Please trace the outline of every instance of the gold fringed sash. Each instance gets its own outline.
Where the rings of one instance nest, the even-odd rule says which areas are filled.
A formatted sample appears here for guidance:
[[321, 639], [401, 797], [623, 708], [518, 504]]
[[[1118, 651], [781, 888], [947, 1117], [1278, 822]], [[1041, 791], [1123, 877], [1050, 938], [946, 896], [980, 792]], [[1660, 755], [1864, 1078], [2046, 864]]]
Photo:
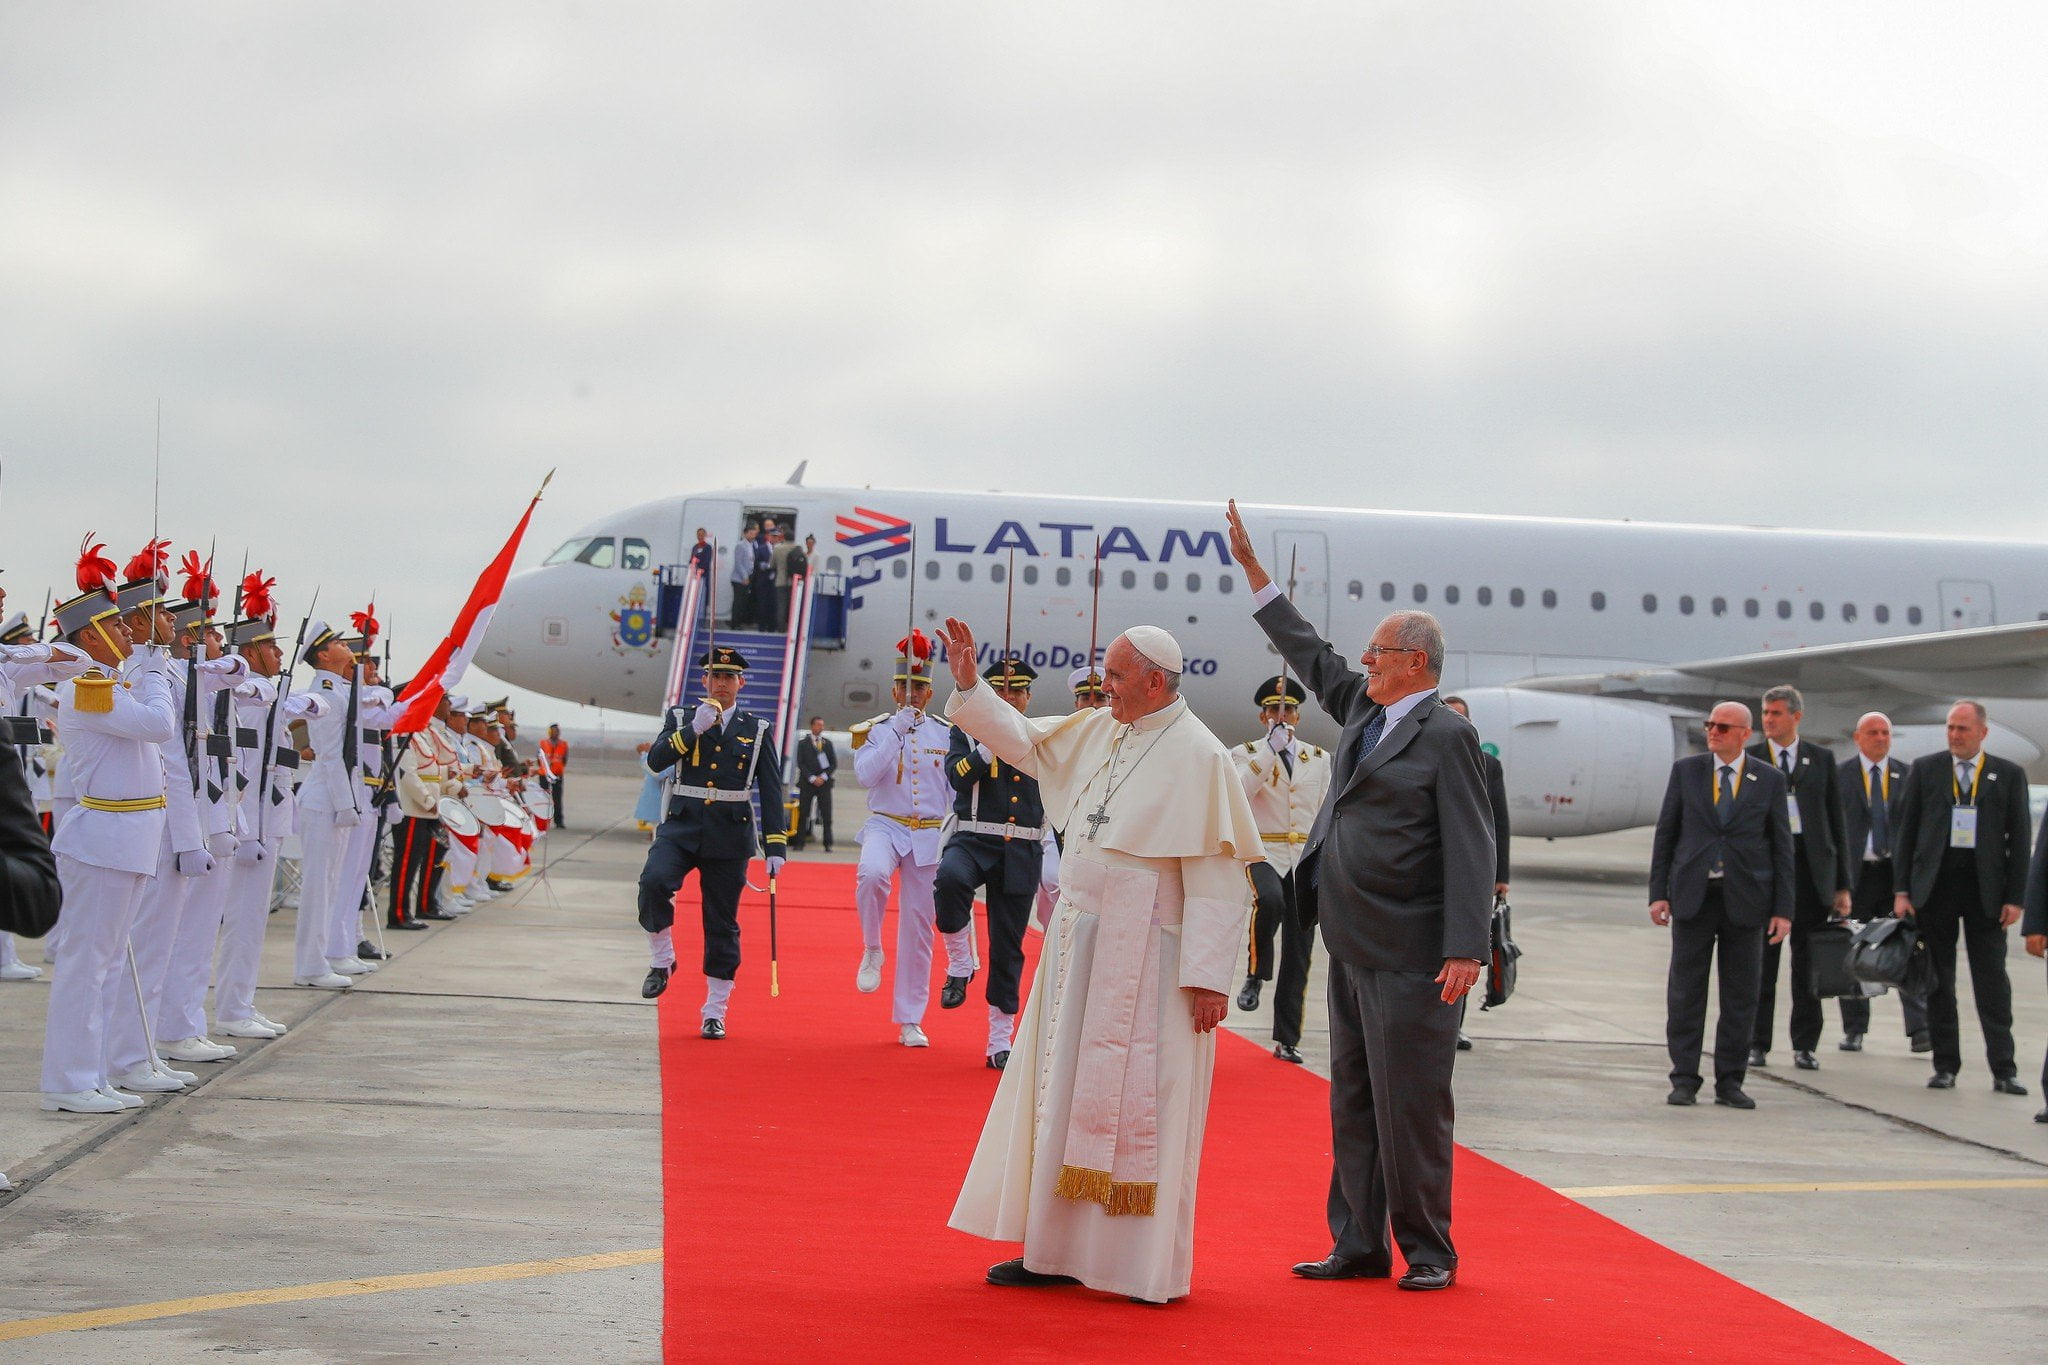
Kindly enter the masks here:
[[1115, 1181], [1109, 1172], [1063, 1164], [1056, 1182], [1055, 1193], [1057, 1197], [1099, 1203], [1110, 1216], [1128, 1215], [1151, 1216], [1156, 1212], [1157, 1181]]

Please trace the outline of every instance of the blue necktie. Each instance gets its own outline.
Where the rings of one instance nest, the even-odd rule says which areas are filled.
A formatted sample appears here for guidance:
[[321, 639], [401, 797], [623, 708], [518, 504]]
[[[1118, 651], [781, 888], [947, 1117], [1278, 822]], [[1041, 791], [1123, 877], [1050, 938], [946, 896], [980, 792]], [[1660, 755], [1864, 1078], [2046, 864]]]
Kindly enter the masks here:
[[1377, 745], [1385, 731], [1385, 711], [1383, 710], [1370, 720], [1362, 733], [1355, 766], [1363, 763]]

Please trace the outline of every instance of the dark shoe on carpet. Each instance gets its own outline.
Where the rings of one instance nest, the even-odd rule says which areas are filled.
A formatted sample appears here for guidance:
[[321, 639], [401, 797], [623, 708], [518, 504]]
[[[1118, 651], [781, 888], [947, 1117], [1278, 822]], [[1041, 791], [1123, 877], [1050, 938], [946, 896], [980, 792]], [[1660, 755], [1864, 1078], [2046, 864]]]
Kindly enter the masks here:
[[1397, 1283], [1397, 1287], [1404, 1290], [1436, 1290], [1449, 1288], [1455, 1283], [1456, 1273], [1455, 1268], [1418, 1265], [1410, 1267]]
[[1855, 1052], [1863, 1050], [1863, 1032], [1852, 1032], [1845, 1035], [1838, 1044], [1838, 1050], [1849, 1052]]
[[963, 1005], [967, 997], [967, 989], [973, 978], [974, 973], [970, 972], [967, 976], [947, 976], [942, 987], [940, 1002], [942, 1009], [954, 1009]]
[[370, 961], [384, 960], [386, 955], [367, 940], [363, 940], [357, 945], [356, 956], [360, 959]]
[[999, 1071], [1003, 1071], [1006, 1067], [1010, 1054], [1009, 1050], [1004, 1050], [987, 1056], [986, 1061], [987, 1068]]
[[1931, 1052], [1933, 1048], [1930, 1030], [1920, 1030], [1910, 1034], [1910, 1048], [1913, 1053], [1922, 1054]]
[[1993, 1092], [2019, 1096], [2026, 1096], [2029, 1092], [2025, 1085], [2017, 1081], [2016, 1077], [2003, 1077], [1993, 1080]]
[[1298, 1263], [1292, 1266], [1292, 1273], [1300, 1277], [1318, 1280], [1337, 1280], [1353, 1278], [1387, 1278], [1391, 1276], [1391, 1267], [1377, 1267], [1369, 1263], [1348, 1258], [1333, 1253], [1321, 1260]]
[[1045, 1287], [1075, 1285], [1081, 1283], [1076, 1278], [1064, 1275], [1044, 1274], [1027, 1269], [1021, 1257], [990, 1266], [984, 1278], [988, 1284], [1009, 1287]]
[[1753, 1047], [1749, 1051], [1747, 1058], [1747, 1067], [1760, 1068], [1768, 1065], [1766, 1052], [1762, 1049]]
[[1819, 1064], [1813, 1052], [1806, 1050], [1795, 1050], [1794, 1054], [1795, 1068], [1802, 1070], [1819, 1070]]
[[1928, 1088], [1939, 1089], [1953, 1089], [1955, 1084], [1955, 1074], [1943, 1071], [1935, 1071], [1926, 1083]]
[[1261, 992], [1261, 981], [1255, 977], [1248, 977], [1237, 997], [1237, 1004], [1240, 1009], [1248, 1012], [1258, 1009]]
[[1457, 1031], [1456, 1051], [1468, 1051], [1473, 1050], [1473, 1043], [1469, 1036], [1461, 1029]]
[[1744, 1111], [1756, 1109], [1756, 1104], [1740, 1087], [1716, 1087], [1715, 1104]]
[[664, 992], [672, 969], [665, 967], [652, 967], [644, 980], [641, 993], [643, 999], [652, 999], [658, 997]]
[[1667, 1104], [1673, 1106], [1693, 1106], [1697, 1104], [1697, 1092], [1691, 1088], [1680, 1086], [1672, 1088], [1667, 1097]]
[[1272, 1052], [1274, 1057], [1281, 1060], [1297, 1064], [1304, 1064], [1304, 1059], [1297, 1046], [1277, 1042]]
[[700, 1036], [707, 1040], [719, 1040], [726, 1037], [725, 1025], [722, 1019], [716, 1018], [702, 1020], [700, 1031]]

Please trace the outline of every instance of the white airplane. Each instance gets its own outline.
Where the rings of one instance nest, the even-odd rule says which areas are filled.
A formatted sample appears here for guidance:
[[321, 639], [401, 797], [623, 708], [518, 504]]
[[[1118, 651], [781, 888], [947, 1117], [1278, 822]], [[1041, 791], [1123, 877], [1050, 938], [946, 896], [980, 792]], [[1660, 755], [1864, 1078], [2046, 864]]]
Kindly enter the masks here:
[[[1292, 563], [1295, 604], [1349, 657], [1390, 609], [1420, 606], [1441, 619], [1451, 648], [1441, 685], [1466, 697], [1482, 740], [1503, 758], [1516, 834], [1577, 836], [1654, 823], [1671, 761], [1698, 745], [1698, 720], [1715, 699], [1756, 700], [1766, 686], [1789, 681], [1806, 695], [1805, 736], [1843, 747], [1858, 715], [1874, 708], [1892, 715], [1901, 758], [1941, 748], [1944, 711], [1959, 696], [1985, 700], [1992, 714], [1991, 749], [2041, 771], [2048, 733], [2048, 547], [2026, 543], [1719, 526], [1374, 511], [1239, 503], [1275, 579]], [[817, 541], [812, 567], [819, 593], [803, 710], [837, 728], [885, 709], [898, 646], [912, 617], [928, 635], [946, 614], [969, 620], [991, 658], [1003, 647], [1007, 573], [1016, 570], [1009, 644], [1041, 672], [1034, 711], [1063, 709], [1069, 671], [1131, 624], [1169, 627], [1188, 655], [1182, 693], [1226, 743], [1258, 734], [1253, 691], [1279, 664], [1251, 617], [1250, 595], [1228, 553], [1220, 505], [1020, 494], [802, 487], [800, 467], [789, 483], [671, 496], [600, 518], [508, 585], [476, 662], [499, 679], [574, 702], [658, 715], [673, 644], [656, 633], [660, 566], [682, 564], [700, 526], [720, 544], [718, 615], [727, 612], [726, 547], [763, 516]], [[1303, 736], [1328, 745], [1336, 730], [1309, 702]], [[1100, 538], [1100, 622], [1092, 620], [1090, 572]]]

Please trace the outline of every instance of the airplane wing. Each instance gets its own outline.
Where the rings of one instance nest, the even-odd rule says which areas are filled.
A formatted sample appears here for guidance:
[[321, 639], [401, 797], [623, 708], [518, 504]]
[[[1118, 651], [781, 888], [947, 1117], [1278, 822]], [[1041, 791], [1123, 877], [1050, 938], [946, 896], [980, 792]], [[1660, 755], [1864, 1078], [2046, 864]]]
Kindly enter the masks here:
[[1789, 682], [1813, 698], [1845, 693], [1875, 705], [1943, 705], [1957, 696], [1976, 695], [2035, 699], [2048, 698], [2048, 620], [1780, 650], [1598, 674], [1542, 676], [1515, 682], [1514, 687], [1703, 705], [1713, 699]]

